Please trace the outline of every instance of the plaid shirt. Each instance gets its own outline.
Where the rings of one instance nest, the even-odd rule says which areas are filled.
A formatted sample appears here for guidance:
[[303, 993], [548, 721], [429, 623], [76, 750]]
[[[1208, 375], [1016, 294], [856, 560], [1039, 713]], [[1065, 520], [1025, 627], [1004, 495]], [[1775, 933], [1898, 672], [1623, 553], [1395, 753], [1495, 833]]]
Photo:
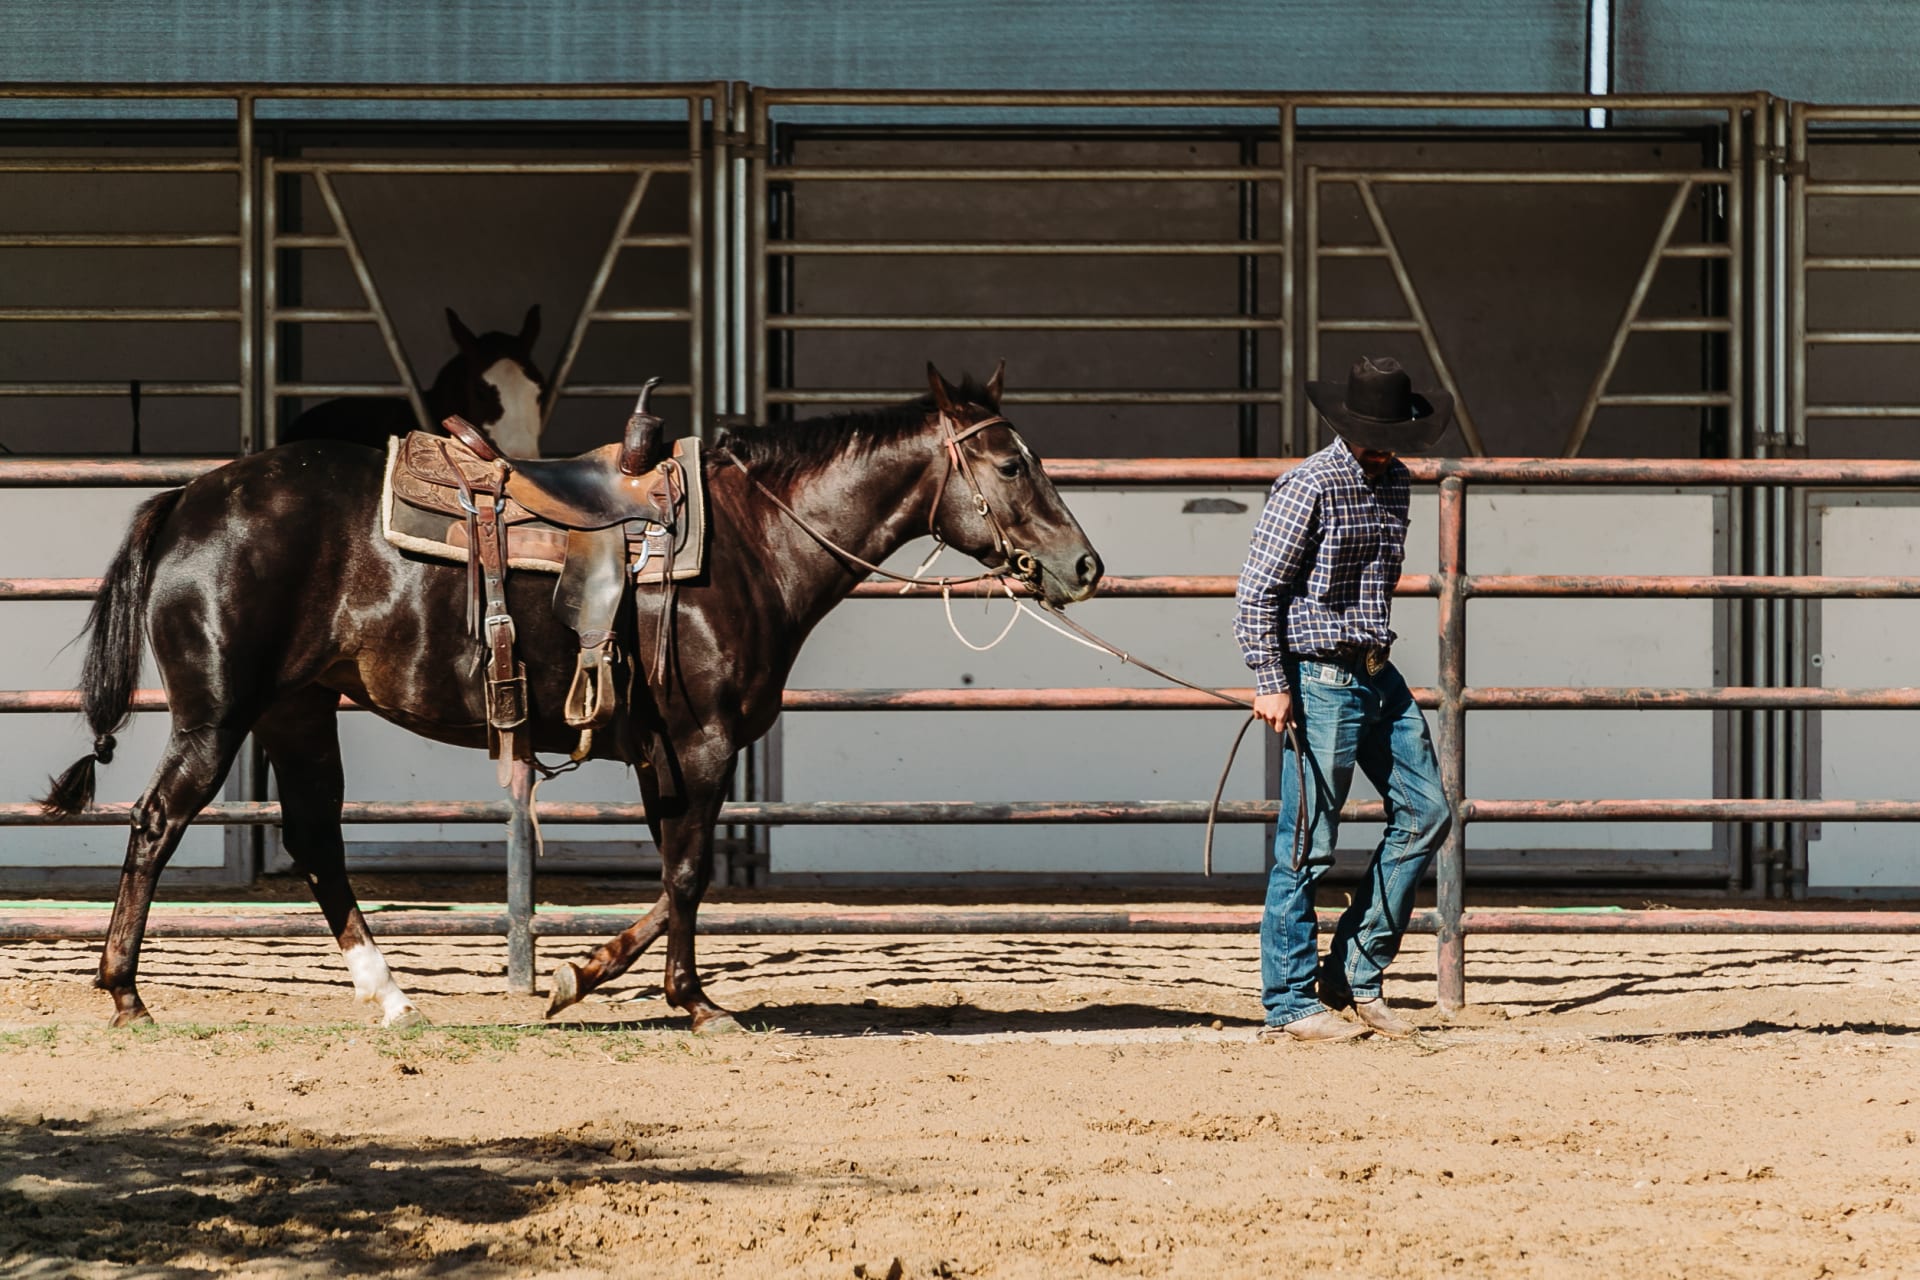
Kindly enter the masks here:
[[1339, 439], [1277, 478], [1256, 528], [1238, 585], [1234, 630], [1259, 695], [1291, 691], [1282, 660], [1330, 653], [1342, 644], [1390, 645], [1395, 638], [1389, 622], [1391, 597], [1403, 563], [1408, 522], [1410, 475], [1397, 459], [1375, 480], [1369, 480], [1344, 442]]

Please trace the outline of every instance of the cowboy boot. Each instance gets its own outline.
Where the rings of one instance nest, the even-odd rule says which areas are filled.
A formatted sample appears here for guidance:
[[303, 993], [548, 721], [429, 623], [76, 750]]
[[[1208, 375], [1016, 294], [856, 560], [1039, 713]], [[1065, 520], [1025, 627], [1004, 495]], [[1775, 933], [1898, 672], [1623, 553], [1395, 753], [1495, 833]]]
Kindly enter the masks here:
[[1354, 1015], [1369, 1029], [1387, 1038], [1401, 1039], [1413, 1036], [1418, 1029], [1388, 1007], [1383, 997], [1352, 1001]]
[[1258, 1036], [1262, 1043], [1273, 1043], [1285, 1040], [1313, 1043], [1349, 1040], [1369, 1035], [1371, 1027], [1347, 1020], [1327, 1009], [1283, 1025], [1266, 1027]]

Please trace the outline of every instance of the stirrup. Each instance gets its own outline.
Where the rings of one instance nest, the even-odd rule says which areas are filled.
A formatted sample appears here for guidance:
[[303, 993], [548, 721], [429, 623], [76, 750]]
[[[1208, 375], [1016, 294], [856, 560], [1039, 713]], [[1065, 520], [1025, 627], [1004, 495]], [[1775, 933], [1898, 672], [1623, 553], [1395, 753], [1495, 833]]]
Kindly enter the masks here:
[[613, 666], [614, 648], [610, 638], [596, 645], [583, 647], [563, 707], [564, 722], [571, 728], [590, 730], [604, 727], [613, 717], [616, 701], [613, 695]]

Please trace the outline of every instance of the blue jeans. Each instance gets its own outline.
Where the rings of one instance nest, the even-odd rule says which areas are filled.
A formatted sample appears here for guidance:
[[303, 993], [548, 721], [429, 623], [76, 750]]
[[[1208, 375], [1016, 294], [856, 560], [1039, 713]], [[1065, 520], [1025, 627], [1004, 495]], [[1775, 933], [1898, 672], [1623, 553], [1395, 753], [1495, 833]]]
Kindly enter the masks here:
[[1332, 865], [1339, 819], [1357, 763], [1385, 800], [1387, 825], [1361, 884], [1335, 928], [1326, 963], [1328, 973], [1342, 976], [1356, 1000], [1379, 997], [1383, 972], [1395, 956], [1408, 923], [1418, 883], [1452, 826], [1427, 722], [1397, 669], [1390, 664], [1374, 677], [1339, 665], [1302, 659], [1291, 683], [1305, 745], [1309, 843], [1301, 872], [1292, 867], [1299, 785], [1290, 742], [1283, 753], [1278, 827], [1261, 931], [1263, 1001], [1268, 1025], [1283, 1025], [1325, 1010], [1317, 991], [1317, 930], [1313, 888]]

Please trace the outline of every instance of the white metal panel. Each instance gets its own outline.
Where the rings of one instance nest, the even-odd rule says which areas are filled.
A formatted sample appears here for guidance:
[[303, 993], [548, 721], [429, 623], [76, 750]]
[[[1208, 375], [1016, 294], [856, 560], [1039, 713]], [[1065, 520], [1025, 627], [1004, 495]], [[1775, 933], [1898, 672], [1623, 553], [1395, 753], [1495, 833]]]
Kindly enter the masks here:
[[[1468, 716], [1468, 795], [1478, 798], [1706, 797], [1715, 794], [1713, 712], [1657, 711], [1472, 712]], [[1712, 601], [1478, 599], [1468, 604], [1468, 685], [1710, 685], [1717, 683]], [[1545, 493], [1469, 490], [1467, 568], [1474, 574], [1711, 574], [1718, 535], [1715, 498], [1697, 493], [1580, 491]], [[1707, 824], [1482, 824], [1473, 827], [1467, 841], [1471, 849], [1711, 849], [1714, 834]], [[1405, 598], [1395, 603], [1395, 662], [1411, 685], [1437, 684], [1437, 601]], [[1437, 569], [1437, 497], [1415, 493], [1406, 561], [1408, 573]], [[1379, 824], [1355, 824], [1342, 831], [1341, 848], [1367, 850], [1379, 838]], [[1355, 777], [1356, 798], [1378, 799], [1363, 777]]]
[[[784, 798], [1203, 799], [1211, 792], [1239, 717], [1232, 712], [812, 713], [785, 717]], [[1470, 717], [1470, 793], [1481, 796], [1704, 796], [1714, 794], [1711, 712], [1476, 713]], [[1469, 606], [1470, 683], [1712, 685], [1716, 674], [1710, 601], [1543, 601], [1497, 600]], [[1664, 493], [1487, 493], [1470, 497], [1468, 566], [1475, 572], [1711, 573], [1715, 562], [1715, 502], [1709, 495]], [[951, 639], [937, 604], [852, 601], [827, 619], [802, 656], [794, 687], [1159, 686], [1161, 682], [1023, 621], [997, 651], [973, 655]], [[1184, 871], [1198, 868], [1197, 827], [1089, 825], [1044, 827], [790, 828], [774, 833], [774, 869], [781, 872], [974, 871]], [[1262, 491], [1074, 490], [1068, 500], [1113, 573], [1237, 573], [1264, 495]], [[1203, 683], [1248, 683], [1231, 631], [1232, 602], [1095, 600], [1072, 610], [1085, 624], [1134, 654]], [[1477, 826], [1470, 842], [1480, 848], [1711, 848], [1706, 825], [1555, 824], [1550, 828]], [[1396, 604], [1397, 663], [1412, 685], [1434, 683], [1438, 610], [1430, 599]], [[1426, 572], [1436, 565], [1435, 497], [1415, 495], [1407, 569]], [[1259, 828], [1224, 828], [1215, 860], [1221, 871], [1258, 870], [1265, 853]], [[1251, 733], [1225, 794], [1245, 798], [1264, 793], [1261, 742]], [[966, 603], [954, 615], [970, 638], [990, 640], [1004, 622], [1006, 607]], [[1247, 505], [1241, 514], [1188, 514], [1183, 509], [1194, 496], [1231, 497]], [[1378, 826], [1357, 824], [1343, 832], [1342, 847], [1365, 848]], [[913, 564], [918, 546], [896, 558], [894, 567]], [[1357, 799], [1374, 793], [1358, 778]]]
[[[1920, 600], [1828, 600], [1819, 603], [1818, 681], [1825, 686], [1908, 687], [1920, 685]], [[1831, 799], [1898, 799], [1915, 795], [1911, 715], [1893, 711], [1818, 712], [1819, 795]], [[1893, 502], [1839, 498], [1811, 506], [1819, 543], [1819, 572], [1832, 575], [1912, 575], [1920, 561], [1920, 508]], [[1821, 823], [1809, 845], [1808, 887], [1815, 892], [1849, 889], [1883, 891], [1920, 886], [1920, 832], [1913, 824]]]
[[[1712, 600], [1482, 599], [1468, 605], [1468, 685], [1632, 685], [1702, 687], [1719, 683]], [[1481, 798], [1710, 797], [1715, 789], [1713, 712], [1707, 711], [1585, 711], [1475, 712], [1468, 714], [1468, 794]], [[1699, 492], [1610, 492], [1506, 493], [1491, 491], [1470, 497], [1468, 567], [1473, 573], [1641, 574], [1706, 575], [1716, 572], [1718, 502]], [[1528, 824], [1477, 824], [1470, 833], [1470, 848], [1707, 849], [1714, 843], [1710, 824]]]

